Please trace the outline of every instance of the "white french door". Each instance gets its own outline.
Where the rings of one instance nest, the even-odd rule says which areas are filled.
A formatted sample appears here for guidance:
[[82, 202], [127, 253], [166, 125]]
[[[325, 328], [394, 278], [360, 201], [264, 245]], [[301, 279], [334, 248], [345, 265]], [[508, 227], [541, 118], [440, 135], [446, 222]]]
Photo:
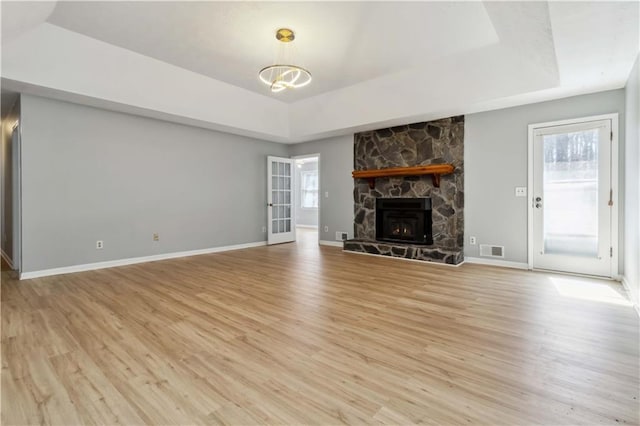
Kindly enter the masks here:
[[613, 147], [612, 118], [532, 128], [530, 153], [532, 153], [533, 189], [531, 193], [532, 231], [532, 258], [533, 268], [565, 272], [611, 277], [613, 252], [612, 237], [612, 209], [614, 198], [612, 175], [612, 151]]
[[268, 212], [268, 244], [275, 244], [295, 241], [295, 220], [292, 209], [293, 205], [293, 166], [294, 160], [286, 158], [267, 156], [267, 194], [268, 204], [267, 208]]

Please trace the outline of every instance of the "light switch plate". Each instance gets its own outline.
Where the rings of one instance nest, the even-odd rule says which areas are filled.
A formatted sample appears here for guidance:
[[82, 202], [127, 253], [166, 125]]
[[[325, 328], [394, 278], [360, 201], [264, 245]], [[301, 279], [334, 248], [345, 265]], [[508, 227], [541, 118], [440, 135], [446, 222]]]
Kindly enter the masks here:
[[527, 187], [515, 187], [515, 196], [518, 197], [526, 197], [527, 195]]

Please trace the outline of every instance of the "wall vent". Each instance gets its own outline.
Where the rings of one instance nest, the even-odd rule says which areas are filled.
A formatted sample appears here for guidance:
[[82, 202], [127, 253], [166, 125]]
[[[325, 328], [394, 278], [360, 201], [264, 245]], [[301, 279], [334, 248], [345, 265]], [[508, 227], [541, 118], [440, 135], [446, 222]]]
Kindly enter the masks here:
[[480, 256], [485, 257], [504, 258], [504, 246], [497, 246], [493, 245], [481, 244], [480, 247]]
[[335, 237], [336, 241], [345, 241], [348, 239], [348, 235], [347, 232], [337, 231]]

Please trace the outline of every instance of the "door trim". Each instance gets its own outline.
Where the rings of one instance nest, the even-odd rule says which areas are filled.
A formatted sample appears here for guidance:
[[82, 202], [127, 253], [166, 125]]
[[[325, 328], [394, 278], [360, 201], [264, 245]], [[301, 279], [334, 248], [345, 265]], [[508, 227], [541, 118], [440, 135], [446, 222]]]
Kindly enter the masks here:
[[533, 208], [533, 190], [534, 178], [533, 171], [534, 131], [540, 128], [569, 125], [601, 120], [611, 120], [611, 126], [612, 138], [611, 145], [611, 180], [613, 205], [611, 212], [611, 246], [613, 249], [613, 254], [611, 258], [611, 277], [617, 277], [619, 274], [618, 270], [619, 252], [619, 204], [620, 200], [619, 173], [619, 113], [606, 114], [547, 122], [530, 124], [528, 126], [528, 157], [527, 161], [528, 165], [527, 200], [528, 204], [527, 213], [527, 222], [528, 226], [527, 237], [527, 262], [529, 271], [534, 269], [533, 260], [533, 254], [534, 250], [533, 243], [534, 239]]

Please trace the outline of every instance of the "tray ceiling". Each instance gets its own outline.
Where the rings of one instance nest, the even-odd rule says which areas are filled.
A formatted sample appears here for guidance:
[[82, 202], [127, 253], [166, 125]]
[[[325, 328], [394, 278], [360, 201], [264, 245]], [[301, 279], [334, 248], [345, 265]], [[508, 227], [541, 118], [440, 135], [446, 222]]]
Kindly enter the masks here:
[[[63, 99], [152, 117], [283, 142], [295, 142], [365, 130], [623, 87], [639, 50], [639, 2], [173, 2], [72, 2], [2, 2], [2, 75], [4, 88]], [[257, 71], [275, 60], [277, 44], [273, 33], [283, 25], [296, 30], [296, 64], [309, 69], [315, 77], [309, 87], [273, 94], [257, 79]]]

